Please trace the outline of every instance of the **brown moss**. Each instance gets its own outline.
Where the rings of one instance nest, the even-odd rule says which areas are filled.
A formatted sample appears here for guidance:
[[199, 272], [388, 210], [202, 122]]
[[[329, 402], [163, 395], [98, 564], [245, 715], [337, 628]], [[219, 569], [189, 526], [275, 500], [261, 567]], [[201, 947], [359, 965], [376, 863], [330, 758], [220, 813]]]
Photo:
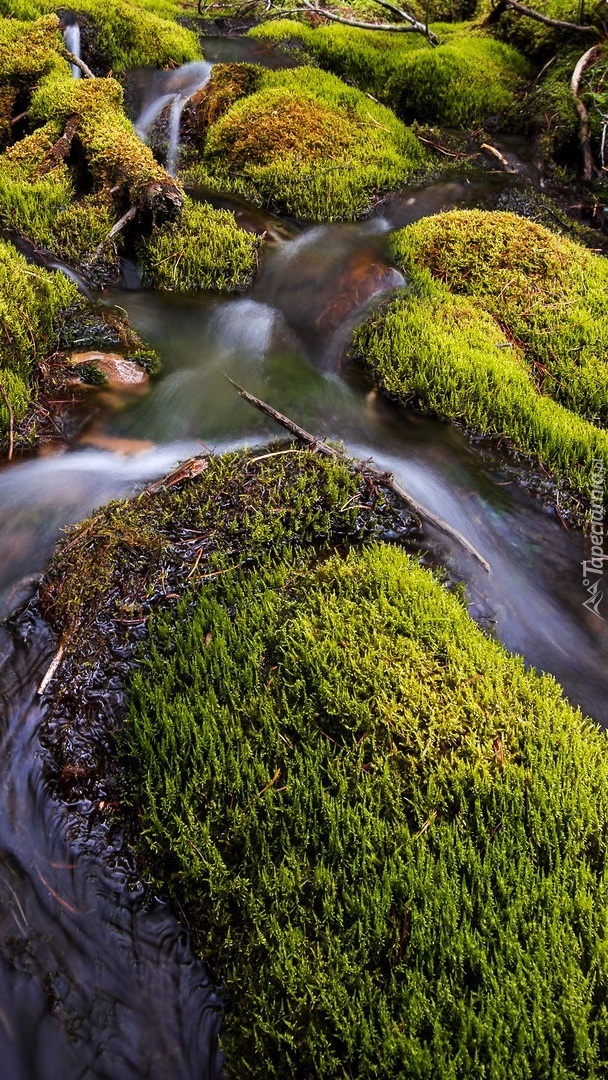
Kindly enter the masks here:
[[331, 159], [335, 153], [348, 149], [354, 142], [353, 123], [336, 110], [317, 101], [280, 89], [272, 89], [260, 93], [249, 102], [246, 111], [234, 110], [214, 125], [212, 153], [227, 157], [233, 167], [269, 164], [294, 154], [306, 161], [318, 159]]
[[12, 119], [14, 107], [18, 92], [16, 88], [8, 86], [0, 86], [0, 146], [5, 145], [11, 137], [12, 127]]
[[184, 110], [182, 121], [182, 130], [197, 144], [202, 145], [209, 127], [223, 116], [236, 101], [256, 91], [259, 80], [259, 69], [249, 64], [217, 64], [213, 69], [209, 83], [192, 98]]

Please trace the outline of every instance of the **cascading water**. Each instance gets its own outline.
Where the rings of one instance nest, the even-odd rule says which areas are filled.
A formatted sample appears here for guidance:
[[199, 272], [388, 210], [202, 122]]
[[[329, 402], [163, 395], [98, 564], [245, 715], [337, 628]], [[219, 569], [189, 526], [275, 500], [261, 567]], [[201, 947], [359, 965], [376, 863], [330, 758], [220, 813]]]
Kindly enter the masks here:
[[[63, 19], [62, 33], [67, 50], [73, 54], [77, 59], [81, 60], [81, 34], [80, 27], [75, 17], [71, 15], [66, 15]], [[82, 73], [78, 65], [71, 63], [71, 70], [74, 78], [80, 78]]]
[[170, 175], [175, 175], [178, 159], [180, 126], [183, 109], [192, 96], [206, 85], [211, 75], [212, 65], [204, 61], [194, 61], [177, 70], [169, 72], [156, 72], [148, 81], [144, 98], [137, 118], [134, 123], [135, 130], [143, 141], [147, 141], [154, 125], [165, 109], [171, 105], [168, 126], [166, 168]]

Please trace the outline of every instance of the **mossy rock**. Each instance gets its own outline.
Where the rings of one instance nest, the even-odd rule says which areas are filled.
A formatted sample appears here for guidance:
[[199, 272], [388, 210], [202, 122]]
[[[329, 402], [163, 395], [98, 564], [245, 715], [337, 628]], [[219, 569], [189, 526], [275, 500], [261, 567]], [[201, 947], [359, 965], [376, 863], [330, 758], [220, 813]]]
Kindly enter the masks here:
[[413, 120], [452, 127], [467, 127], [510, 109], [514, 105], [516, 93], [522, 90], [529, 66], [516, 50], [481, 33], [475, 24], [467, 23], [454, 26], [435, 24], [431, 27], [441, 42], [435, 49], [419, 34], [396, 35], [333, 24], [313, 28], [302, 23], [282, 20], [262, 25], [252, 31], [253, 35], [278, 42], [301, 41], [306, 50], [324, 67], [374, 95], [408, 122]]
[[270, 1077], [504, 1077], [600, 1077], [606, 1057], [608, 765], [606, 737], [567, 705], [553, 679], [538, 677], [475, 628], [461, 603], [399, 550], [388, 545], [324, 558], [300, 541], [299, 552], [228, 570], [193, 588], [170, 615], [153, 616], [140, 667], [132, 682], [129, 714], [130, 776], [155, 874], [186, 913], [200, 950], [228, 999], [224, 1045], [229, 1073], [241, 1077]]
[[[61, 274], [30, 266], [9, 243], [0, 240], [0, 318], [3, 328], [3, 338], [0, 366], [0, 383], [11, 407], [14, 424], [23, 419], [30, 405], [35, 365], [55, 350], [67, 309], [82, 304], [75, 286]], [[3, 397], [0, 401], [0, 441], [4, 441], [9, 428], [9, 411]]]
[[42, 80], [32, 97], [31, 116], [33, 123], [44, 124], [52, 121], [63, 126], [72, 117], [79, 117], [78, 136], [83, 148], [87, 164], [98, 188], [110, 188], [120, 183], [128, 194], [134, 197], [141, 188], [166, 179], [166, 172], [155, 161], [150, 151], [137, 136], [123, 111], [123, 91], [115, 79], [76, 80], [66, 77], [62, 70]]
[[[285, 71], [261, 73], [259, 90], [235, 102], [208, 130], [202, 159], [203, 169], [228, 190], [235, 190], [245, 181], [257, 191], [261, 199], [273, 208], [305, 220], [353, 219], [367, 211], [377, 193], [405, 185], [415, 172], [423, 167], [428, 159], [418, 139], [388, 111], [327, 73], [306, 67]], [[196, 177], [196, 169], [189, 176]]]
[[260, 84], [261, 72], [258, 66], [244, 63], [226, 63], [213, 65], [210, 78], [206, 86], [196, 93], [185, 106], [182, 116], [182, 132], [197, 145], [202, 145], [209, 127], [223, 116], [235, 102], [257, 90]]
[[237, 225], [233, 213], [186, 199], [182, 212], [176, 221], [155, 231], [151, 238], [139, 246], [139, 257], [144, 272], [143, 285], [166, 291], [209, 290], [230, 291], [248, 284], [257, 265], [257, 255], [261, 240]]
[[587, 496], [593, 487], [594, 460], [608, 461], [608, 316], [606, 306], [608, 261], [534, 223], [505, 212], [454, 211], [426, 219], [393, 236], [393, 256], [410, 281], [409, 290], [368, 321], [356, 334], [355, 350], [390, 392], [426, 411], [457, 420], [488, 435], [511, 440], [519, 450], [538, 455], [543, 464]]
[[[147, 2], [128, 0], [80, 0], [70, 11], [78, 18], [79, 13], [83, 13], [87, 24], [92, 24], [97, 32], [94, 48], [103, 58], [108, 67], [99, 74], [106, 74], [110, 70], [120, 72], [143, 66], [162, 67], [172, 63], [176, 65], [200, 58], [201, 52], [197, 37], [193, 32], [177, 24], [174, 19], [182, 13], [179, 5], [168, 2]], [[33, 20], [56, 11], [58, 6], [52, 0], [0, 0], [0, 14], [24, 20]]]

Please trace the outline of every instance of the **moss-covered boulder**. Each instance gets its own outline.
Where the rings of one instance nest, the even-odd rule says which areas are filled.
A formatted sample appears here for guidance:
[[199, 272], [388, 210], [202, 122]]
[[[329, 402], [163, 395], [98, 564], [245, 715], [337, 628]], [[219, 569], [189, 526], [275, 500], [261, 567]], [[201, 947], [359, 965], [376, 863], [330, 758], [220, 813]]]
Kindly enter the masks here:
[[424, 220], [393, 236], [394, 260], [409, 278], [410, 288], [381, 312], [376, 312], [356, 336], [356, 351], [390, 393], [422, 409], [459, 422], [493, 437], [509, 439], [518, 449], [537, 455], [543, 464], [587, 495], [593, 486], [593, 461], [608, 461], [608, 318], [606, 304], [608, 262], [572, 242], [555, 236], [543, 227], [508, 213], [456, 211]]
[[408, 122], [414, 120], [451, 127], [464, 127], [475, 124], [510, 109], [527, 73], [527, 64], [516, 50], [483, 34], [473, 24], [447, 25], [434, 24], [433, 29], [441, 44], [433, 48], [422, 36], [411, 34], [401, 35], [361, 30], [336, 24], [314, 27], [288, 19], [264, 24], [250, 32], [256, 36], [282, 43], [301, 42], [307, 52], [324, 67], [364, 90], [370, 92]]
[[143, 270], [143, 285], [167, 291], [211, 290], [228, 291], [247, 285], [257, 265], [257, 255], [262, 240], [238, 226], [233, 213], [187, 199], [177, 220], [156, 230], [150, 238], [139, 246], [139, 257]]
[[209, 127], [202, 155], [202, 169], [192, 169], [187, 175], [200, 181], [208, 179], [226, 190], [245, 191], [275, 209], [305, 220], [353, 219], [365, 212], [379, 192], [404, 185], [428, 160], [419, 140], [392, 114], [334, 76], [306, 67], [285, 71], [261, 72], [257, 91], [239, 99]]
[[8, 243], [0, 241], [0, 320], [3, 328], [0, 361], [0, 447], [5, 442], [11, 423], [15, 425], [25, 417], [32, 400], [32, 385], [36, 364], [55, 351], [67, 309], [80, 302], [76, 287], [61, 274], [29, 266], [24, 258]]
[[385, 545], [322, 559], [303, 543], [299, 552], [219, 574], [191, 590], [174, 613], [153, 618], [140, 669], [132, 682], [129, 718], [132, 781], [156, 874], [187, 915], [200, 950], [224, 988], [228, 1006], [224, 1042], [230, 1073], [242, 1077], [278, 1077], [462, 1077], [599, 1076], [606, 1052], [605, 997], [608, 987], [606, 932], [608, 803], [606, 738], [565, 704], [554, 681], [532, 674], [474, 627], [461, 604], [399, 550]]

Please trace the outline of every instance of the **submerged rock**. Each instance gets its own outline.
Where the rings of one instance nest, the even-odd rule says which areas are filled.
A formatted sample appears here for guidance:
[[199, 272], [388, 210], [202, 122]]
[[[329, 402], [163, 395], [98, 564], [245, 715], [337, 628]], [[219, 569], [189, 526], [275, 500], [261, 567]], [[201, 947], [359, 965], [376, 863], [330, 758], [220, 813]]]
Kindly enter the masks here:
[[83, 382], [87, 382], [97, 385], [101, 384], [110, 388], [126, 388], [143, 387], [149, 382], [147, 372], [135, 361], [127, 359], [117, 354], [94, 351], [73, 353], [66, 361], [75, 368]]

